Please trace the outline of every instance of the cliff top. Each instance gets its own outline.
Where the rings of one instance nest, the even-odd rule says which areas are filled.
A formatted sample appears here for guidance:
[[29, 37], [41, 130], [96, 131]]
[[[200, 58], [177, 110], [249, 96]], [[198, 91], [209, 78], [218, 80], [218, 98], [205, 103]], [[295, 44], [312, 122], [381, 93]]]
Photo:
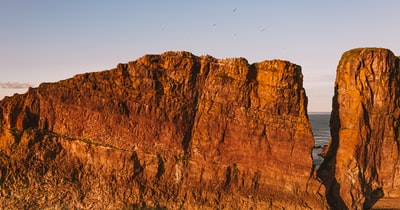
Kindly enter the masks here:
[[[394, 53], [390, 50], [385, 48], [371, 47], [366, 47], [362, 48], [355, 48], [347, 51], [343, 53], [341, 58], [340, 62], [347, 62], [347, 61], [349, 58], [358, 56], [363, 53], [368, 52], [375, 53], [386, 52], [391, 54], [394, 55]], [[399, 55], [398, 57], [400, 57]]]

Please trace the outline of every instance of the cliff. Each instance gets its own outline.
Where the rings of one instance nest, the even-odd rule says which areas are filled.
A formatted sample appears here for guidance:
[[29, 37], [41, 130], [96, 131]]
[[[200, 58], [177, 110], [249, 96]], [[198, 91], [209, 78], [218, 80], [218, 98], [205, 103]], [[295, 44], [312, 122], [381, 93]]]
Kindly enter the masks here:
[[[393, 203], [391, 207], [399, 207], [400, 203], [394, 203], [395, 200], [400, 201], [400, 166], [399, 162], [400, 98], [400, 75], [399, 60], [390, 50], [374, 48], [362, 48], [348, 51], [344, 53], [338, 65], [335, 86], [335, 92], [331, 117], [331, 127], [332, 141], [324, 162], [318, 174], [323, 178], [327, 187], [329, 203], [336, 209], [369, 209], [378, 201], [385, 200], [389, 203]], [[382, 209], [385, 205], [375, 206]]]
[[82, 74], [56, 83], [45, 83], [36, 88], [32, 88], [25, 94], [6, 98], [0, 101], [0, 202], [1, 208], [128, 208], [146, 207], [176, 209], [231, 209], [235, 208], [250, 209], [284, 208], [297, 209], [321, 209], [327, 207], [324, 188], [313, 174], [311, 151], [314, 145], [313, 137], [307, 115], [307, 99], [302, 84], [301, 66], [284, 61], [276, 60], [250, 64], [243, 58], [219, 60], [209, 56], [198, 57], [186, 52], [169, 52], [159, 55], [148, 55], [108, 71]]

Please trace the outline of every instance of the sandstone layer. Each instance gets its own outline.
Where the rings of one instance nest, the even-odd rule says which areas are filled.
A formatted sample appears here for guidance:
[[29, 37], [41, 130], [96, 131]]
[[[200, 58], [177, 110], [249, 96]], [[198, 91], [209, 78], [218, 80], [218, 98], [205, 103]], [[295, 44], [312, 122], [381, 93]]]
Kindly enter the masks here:
[[375, 48], [359, 48], [344, 53], [338, 65], [335, 86], [335, 94], [333, 100], [333, 106], [331, 118], [331, 127], [332, 141], [324, 162], [319, 171], [319, 175], [323, 178], [327, 188], [329, 201], [334, 209], [370, 209], [379, 199], [386, 200], [400, 199], [399, 133], [400, 129], [400, 75], [399, 60], [390, 50]]
[[176, 209], [266, 209], [270, 208], [315, 209], [327, 208], [324, 187], [313, 176], [311, 151], [314, 145], [313, 137], [307, 115], [307, 99], [302, 84], [301, 67], [286, 61], [276, 60], [250, 64], [244, 58], [219, 60], [209, 56], [198, 57], [186, 52], [169, 52], [159, 55], [147, 55], [127, 64], [119, 64], [116, 69], [100, 72], [83, 74], [55, 83], [45, 83], [36, 88], [32, 88], [25, 94], [6, 98], [0, 101], [0, 208], [61, 208], [98, 209], [146, 207]]

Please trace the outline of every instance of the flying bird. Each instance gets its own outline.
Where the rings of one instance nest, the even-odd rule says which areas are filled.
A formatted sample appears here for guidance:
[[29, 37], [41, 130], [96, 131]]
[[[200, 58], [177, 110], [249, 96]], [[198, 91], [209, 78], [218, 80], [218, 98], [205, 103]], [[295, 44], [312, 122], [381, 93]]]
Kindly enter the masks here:
[[236, 8], [232, 11], [235, 12], [237, 11], [237, 8]]

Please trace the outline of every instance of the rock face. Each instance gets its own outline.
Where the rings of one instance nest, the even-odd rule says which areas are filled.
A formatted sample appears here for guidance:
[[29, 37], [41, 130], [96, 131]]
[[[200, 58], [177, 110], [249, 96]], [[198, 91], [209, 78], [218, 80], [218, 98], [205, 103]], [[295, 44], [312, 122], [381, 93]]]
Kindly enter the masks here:
[[285, 61], [273, 60], [249, 65], [244, 58], [219, 60], [209, 56], [198, 57], [186, 52], [168, 52], [161, 55], [148, 55], [127, 64], [119, 64], [116, 69], [101, 72], [78, 75], [73, 78], [55, 83], [42, 84], [37, 88], [32, 88], [25, 94], [6, 98], [0, 102], [0, 208], [85, 208], [98, 209], [146, 207], [176, 209], [231, 209], [235, 208], [250, 209], [285, 208], [296, 209], [322, 209], [327, 207], [324, 186], [314, 178], [311, 153], [314, 143], [306, 108], [307, 100], [302, 84], [301, 67]]
[[399, 60], [390, 50], [373, 48], [365, 48], [351, 50], [343, 54], [338, 66], [335, 87], [335, 94], [333, 100], [333, 106], [331, 118], [331, 127], [332, 141], [324, 163], [318, 174], [324, 179], [327, 186], [329, 201], [335, 209], [369, 209], [380, 197], [400, 199], [400, 172], [399, 155], [400, 149], [399, 145], [400, 117], [400, 75]]

